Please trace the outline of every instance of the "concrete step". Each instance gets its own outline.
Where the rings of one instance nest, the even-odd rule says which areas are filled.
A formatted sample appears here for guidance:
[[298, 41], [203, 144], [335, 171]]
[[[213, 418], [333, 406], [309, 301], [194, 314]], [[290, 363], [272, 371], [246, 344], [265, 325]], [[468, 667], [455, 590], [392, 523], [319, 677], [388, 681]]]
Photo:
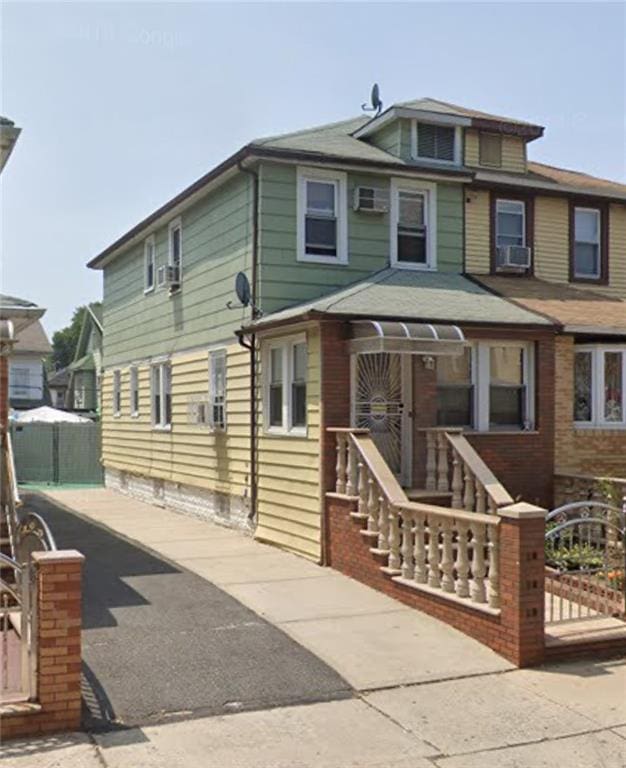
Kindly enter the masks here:
[[410, 501], [412, 501], [435, 504], [443, 506], [449, 506], [452, 498], [452, 493], [448, 492], [424, 489], [420, 488], [412, 488], [410, 489], [404, 489], [406, 494]]

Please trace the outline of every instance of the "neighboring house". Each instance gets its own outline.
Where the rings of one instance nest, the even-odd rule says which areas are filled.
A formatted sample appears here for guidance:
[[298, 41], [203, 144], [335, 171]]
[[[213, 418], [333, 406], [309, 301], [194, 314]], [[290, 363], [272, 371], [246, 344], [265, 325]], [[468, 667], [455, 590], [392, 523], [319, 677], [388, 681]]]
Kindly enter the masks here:
[[48, 403], [48, 395], [46, 381], [44, 360], [50, 353], [52, 348], [41, 322], [38, 320], [16, 333], [16, 341], [9, 363], [9, 395], [11, 408], [24, 410], [38, 407]]
[[[543, 136], [543, 127], [426, 98], [395, 105], [373, 118], [364, 117], [250, 143], [145, 219], [88, 263], [104, 275], [103, 461], [108, 485], [179, 508], [238, 523], [253, 521], [257, 536], [316, 559], [322, 558], [324, 493], [334, 487], [336, 450], [330, 427], [368, 427], [387, 464], [413, 498], [449, 503], [450, 493], [432, 489], [433, 453], [426, 448], [435, 428], [463, 429], [469, 443], [513, 496], [551, 506], [557, 472], [626, 474], [626, 186], [528, 161], [527, 145]], [[249, 276], [252, 306], [240, 307], [233, 293], [237, 272]]]
[[102, 366], [102, 305], [98, 303], [92, 303], [86, 307], [73, 362], [68, 367], [69, 379], [65, 401], [65, 406], [72, 410], [87, 411], [100, 411], [100, 385]]
[[70, 378], [70, 372], [68, 366], [48, 374], [48, 388], [50, 395], [50, 401], [53, 408], [62, 409], [66, 408], [66, 399]]
[[22, 129], [15, 126], [14, 122], [4, 117], [0, 116], [0, 173], [2, 172], [14, 148]]

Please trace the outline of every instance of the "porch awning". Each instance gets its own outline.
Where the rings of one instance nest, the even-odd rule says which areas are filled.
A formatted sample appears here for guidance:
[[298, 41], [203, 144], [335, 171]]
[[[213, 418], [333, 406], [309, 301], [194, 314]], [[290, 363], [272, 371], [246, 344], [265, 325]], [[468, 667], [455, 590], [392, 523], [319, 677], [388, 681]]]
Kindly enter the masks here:
[[467, 344], [465, 337], [461, 329], [456, 325], [370, 320], [360, 320], [350, 322], [352, 332], [351, 351], [363, 353], [387, 352], [428, 355], [459, 355]]

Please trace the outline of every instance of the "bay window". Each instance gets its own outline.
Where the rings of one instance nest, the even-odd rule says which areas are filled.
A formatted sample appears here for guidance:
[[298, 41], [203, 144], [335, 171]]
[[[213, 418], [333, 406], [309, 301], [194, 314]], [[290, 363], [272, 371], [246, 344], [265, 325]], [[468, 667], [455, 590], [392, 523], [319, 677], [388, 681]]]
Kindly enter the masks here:
[[573, 419], [577, 426], [593, 426], [609, 428], [617, 427], [626, 428], [626, 347], [613, 345], [577, 345], [575, 349], [574, 362], [574, 388]]
[[329, 172], [317, 169], [306, 169], [298, 168], [297, 214], [298, 218], [298, 260], [325, 263], [347, 263], [347, 207], [346, 174], [339, 172]]
[[264, 352], [264, 393], [265, 427], [267, 432], [300, 435], [305, 435], [307, 422], [307, 383], [308, 355], [305, 337], [299, 336], [268, 342]]

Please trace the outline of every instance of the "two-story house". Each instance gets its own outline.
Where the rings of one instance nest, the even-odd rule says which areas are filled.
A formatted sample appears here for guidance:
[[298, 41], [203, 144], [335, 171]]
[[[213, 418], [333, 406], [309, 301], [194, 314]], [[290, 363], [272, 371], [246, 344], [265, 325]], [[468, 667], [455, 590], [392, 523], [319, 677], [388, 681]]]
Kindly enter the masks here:
[[40, 321], [36, 321], [16, 333], [16, 340], [9, 363], [9, 395], [11, 408], [25, 410], [39, 407], [49, 402], [45, 372], [45, 358], [53, 351], [45, 331]]
[[[412, 498], [450, 504], [450, 488], [432, 486], [437, 430], [462, 430], [474, 450], [514, 497], [551, 506], [556, 472], [626, 473], [626, 401], [626, 186], [529, 162], [527, 145], [543, 136], [542, 127], [425, 98], [393, 106], [382, 113], [250, 143], [145, 219], [88, 263], [104, 273], [103, 459], [108, 485], [179, 508], [254, 527], [257, 536], [319, 560], [322, 555], [323, 494], [333, 486], [337, 456], [332, 427], [368, 428], [388, 467]], [[243, 306], [234, 295], [235, 277], [243, 271], [251, 285], [251, 301]]]

